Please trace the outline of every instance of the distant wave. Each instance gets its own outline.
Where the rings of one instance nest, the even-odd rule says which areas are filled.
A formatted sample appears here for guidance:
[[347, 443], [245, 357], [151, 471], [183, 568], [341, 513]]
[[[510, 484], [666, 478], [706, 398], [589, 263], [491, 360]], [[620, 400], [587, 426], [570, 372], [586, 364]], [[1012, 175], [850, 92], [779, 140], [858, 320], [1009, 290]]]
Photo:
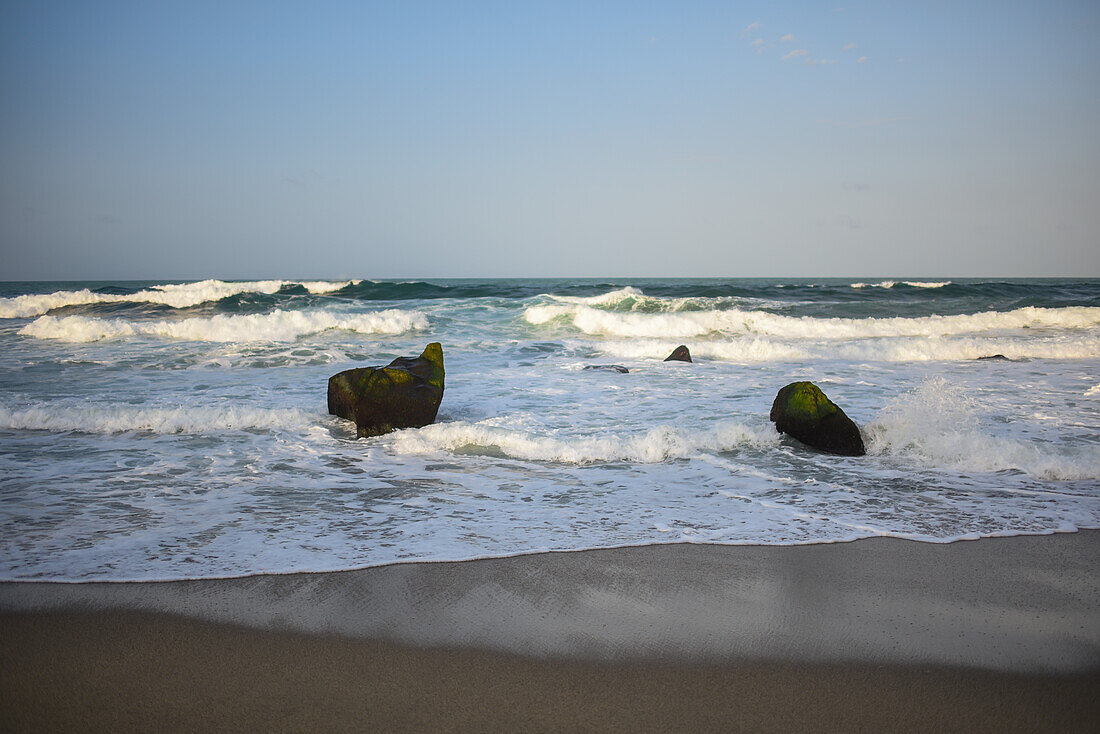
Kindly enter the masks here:
[[273, 280], [242, 282], [229, 282], [211, 279], [192, 283], [160, 285], [131, 294], [119, 294], [99, 293], [86, 289], [75, 291], [59, 291], [48, 294], [32, 294], [0, 299], [0, 318], [27, 318], [44, 314], [53, 309], [73, 305], [116, 302], [139, 302], [165, 304], [174, 308], [184, 308], [248, 292], [272, 294], [284, 288], [299, 285], [312, 293], [330, 293], [348, 287], [354, 281], [299, 281]]
[[933, 337], [963, 334], [978, 334], [1003, 330], [1046, 328], [1065, 329], [1088, 329], [1100, 325], [1100, 307], [1077, 307], [1054, 308], [1026, 307], [1004, 312], [988, 312], [947, 316], [840, 318], [794, 317], [762, 311], [736, 309], [673, 313], [610, 312], [584, 304], [561, 305], [552, 304], [527, 307], [524, 313], [525, 320], [534, 325], [568, 323], [586, 334], [619, 337], [658, 337], [681, 338], [721, 334], [731, 335], [746, 334], [805, 339], [845, 339], [900, 336]]
[[1040, 479], [1059, 480], [1081, 480], [1100, 479], [1100, 447], [1092, 446], [1075, 449], [994, 436], [979, 425], [973, 401], [959, 388], [938, 377], [928, 379], [913, 391], [902, 395], [884, 409], [877, 419], [866, 427], [869, 454], [914, 459], [921, 464], [966, 471], [986, 472], [1019, 471]]
[[648, 295], [636, 288], [628, 286], [608, 292], [591, 296], [574, 296], [547, 294], [541, 294], [540, 298], [553, 304], [568, 304], [572, 306], [582, 306], [611, 311], [624, 311], [648, 313], [715, 310], [740, 304], [765, 305], [780, 305], [778, 301], [766, 300], [758, 297], [704, 296], [666, 297]]
[[39, 405], [33, 407], [16, 409], [0, 406], [0, 428], [9, 429], [76, 432], [106, 434], [140, 431], [162, 434], [188, 433], [199, 434], [230, 430], [262, 429], [301, 429], [317, 424], [320, 415], [296, 409], [268, 409], [243, 407], [217, 408], [190, 406], [152, 408], [128, 406], [61, 406]]
[[[951, 285], [952, 281], [900, 281], [901, 285], [918, 288], [941, 288], [948, 285]], [[899, 281], [886, 280], [876, 283], [871, 283], [859, 282], [851, 284], [850, 287], [859, 289], [862, 288], [874, 287], [887, 289], [892, 288], [899, 284]]]
[[267, 314], [235, 315], [219, 315], [208, 318], [190, 318], [174, 320], [138, 321], [77, 316], [42, 316], [18, 331], [21, 335], [72, 342], [86, 342], [135, 336], [155, 336], [184, 340], [218, 342], [268, 342], [287, 341], [332, 329], [339, 329], [365, 334], [398, 334], [428, 327], [428, 319], [419, 312], [390, 309], [381, 312], [349, 315], [320, 311], [277, 311]]
[[392, 438], [394, 450], [400, 454], [423, 454], [444, 451], [479, 449], [518, 459], [575, 464], [617, 461], [627, 461], [639, 463], [659, 463], [670, 459], [691, 457], [703, 451], [728, 451], [744, 445], [760, 448], [776, 445], [779, 439], [772, 426], [751, 427], [740, 423], [728, 422], [709, 429], [689, 429], [660, 426], [638, 435], [606, 435], [572, 438], [556, 438], [484, 423], [455, 422], [435, 424], [420, 429], [396, 432]]

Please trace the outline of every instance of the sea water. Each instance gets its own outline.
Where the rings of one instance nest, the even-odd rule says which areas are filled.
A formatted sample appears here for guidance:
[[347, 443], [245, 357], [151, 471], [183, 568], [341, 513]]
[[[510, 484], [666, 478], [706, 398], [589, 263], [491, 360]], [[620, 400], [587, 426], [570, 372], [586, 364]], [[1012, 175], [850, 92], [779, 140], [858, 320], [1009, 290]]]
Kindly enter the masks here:
[[[346, 569], [406, 560], [449, 560], [544, 551], [665, 543], [787, 544], [831, 542], [881, 535], [935, 542], [990, 536], [1057, 532], [1100, 526], [1100, 281], [1094, 280], [523, 280], [0, 283], [0, 578], [72, 580], [170, 579]], [[419, 354], [432, 340], [443, 343], [447, 388], [435, 425], [356, 440], [353, 424], [326, 414], [327, 377], [339, 371]], [[868, 456], [827, 456], [775, 432], [767, 413], [778, 389], [795, 380], [813, 380], [862, 427]], [[691, 348], [693, 364], [662, 361], [680, 343]], [[612, 363], [630, 372], [584, 369]]]

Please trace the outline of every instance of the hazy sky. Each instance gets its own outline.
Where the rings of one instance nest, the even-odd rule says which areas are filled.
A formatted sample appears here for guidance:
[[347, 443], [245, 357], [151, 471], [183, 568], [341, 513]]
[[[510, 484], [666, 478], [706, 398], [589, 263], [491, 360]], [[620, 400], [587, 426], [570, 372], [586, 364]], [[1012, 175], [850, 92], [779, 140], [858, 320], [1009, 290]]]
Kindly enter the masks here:
[[63, 2], [0, 2], [0, 279], [278, 277], [1100, 275], [1100, 2], [863, 3], [583, 2]]

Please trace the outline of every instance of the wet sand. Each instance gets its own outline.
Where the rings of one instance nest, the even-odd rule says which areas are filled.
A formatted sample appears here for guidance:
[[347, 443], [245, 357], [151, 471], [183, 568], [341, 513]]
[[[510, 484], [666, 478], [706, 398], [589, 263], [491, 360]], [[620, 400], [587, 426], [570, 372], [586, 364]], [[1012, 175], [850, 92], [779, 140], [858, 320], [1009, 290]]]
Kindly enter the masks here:
[[549, 554], [453, 563], [401, 564], [350, 572], [180, 582], [92, 584], [0, 583], [0, 662], [4, 728], [16, 730], [533, 730], [841, 731], [854, 729], [1003, 731], [1086, 730], [1100, 719], [1100, 531], [1050, 536], [1005, 538], [937, 545], [881, 538], [842, 544], [788, 547], [679, 545]]

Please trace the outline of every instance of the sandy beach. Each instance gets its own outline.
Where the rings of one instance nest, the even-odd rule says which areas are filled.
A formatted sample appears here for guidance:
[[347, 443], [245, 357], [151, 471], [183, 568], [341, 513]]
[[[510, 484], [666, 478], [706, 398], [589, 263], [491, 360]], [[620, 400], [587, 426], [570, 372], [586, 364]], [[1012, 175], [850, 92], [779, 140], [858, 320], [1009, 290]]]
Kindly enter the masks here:
[[990, 539], [939, 545], [881, 538], [842, 544], [782, 547], [675, 545], [533, 555], [452, 563], [407, 563], [347, 572], [177, 582], [87, 584], [7, 583], [1, 585], [4, 720], [11, 730], [375, 730], [845, 730], [871, 728], [917, 731], [952, 729], [1013, 731], [1087, 729], [1100, 713], [1093, 694], [1100, 682], [1100, 590], [1097, 582], [1099, 531], [1081, 533]]

